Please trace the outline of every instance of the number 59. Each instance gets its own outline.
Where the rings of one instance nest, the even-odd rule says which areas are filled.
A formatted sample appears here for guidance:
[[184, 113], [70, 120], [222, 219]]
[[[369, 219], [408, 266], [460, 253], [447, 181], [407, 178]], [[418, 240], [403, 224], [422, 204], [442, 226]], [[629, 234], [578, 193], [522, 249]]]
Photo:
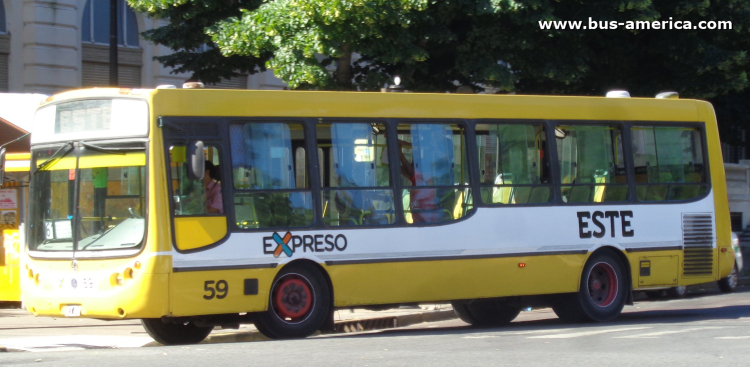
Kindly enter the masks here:
[[209, 293], [203, 295], [203, 299], [210, 300], [216, 298], [223, 299], [227, 296], [228, 292], [228, 283], [224, 280], [215, 281], [211, 280], [207, 280], [204, 284], [204, 290]]

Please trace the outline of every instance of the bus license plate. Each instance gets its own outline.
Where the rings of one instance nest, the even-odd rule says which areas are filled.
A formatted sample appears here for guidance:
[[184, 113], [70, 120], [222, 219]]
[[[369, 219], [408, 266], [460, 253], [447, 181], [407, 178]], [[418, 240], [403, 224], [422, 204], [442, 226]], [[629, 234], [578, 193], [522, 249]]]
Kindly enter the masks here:
[[81, 306], [79, 305], [71, 305], [67, 306], [64, 306], [63, 311], [65, 317], [78, 317], [80, 316]]

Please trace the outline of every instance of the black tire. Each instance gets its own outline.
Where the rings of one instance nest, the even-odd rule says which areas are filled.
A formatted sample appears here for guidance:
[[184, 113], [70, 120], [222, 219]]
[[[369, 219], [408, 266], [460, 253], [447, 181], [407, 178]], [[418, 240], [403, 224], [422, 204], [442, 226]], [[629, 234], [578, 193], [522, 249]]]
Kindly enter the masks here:
[[582, 274], [579, 286], [579, 291], [575, 293], [558, 295], [553, 299], [552, 306], [553, 310], [561, 319], [571, 322], [580, 322], [589, 321], [600, 322], [609, 321], [617, 317], [621, 312], [627, 300], [628, 284], [626, 279], [627, 273], [624, 266], [615, 254], [609, 251], [596, 252], [587, 262]]
[[493, 326], [501, 326], [509, 324], [512, 321], [520, 314], [521, 310], [520, 306], [506, 300], [498, 299], [483, 299], [466, 302], [456, 302], [452, 303], [454, 311], [459, 318], [463, 321], [474, 326], [486, 327]]
[[323, 327], [331, 310], [331, 293], [324, 277], [318, 270], [310, 266], [300, 266], [292, 265], [286, 267], [277, 275], [271, 288], [268, 310], [257, 315], [255, 321], [255, 325], [262, 334], [272, 339], [304, 338], [311, 335]]
[[165, 345], [174, 345], [195, 344], [204, 340], [211, 332], [214, 328], [209, 326], [205, 327], [197, 326], [192, 322], [178, 323], [174, 323], [157, 318], [155, 319], [142, 319], [142, 324], [149, 336], [159, 343]]
[[646, 291], [644, 292], [647, 297], [651, 299], [658, 299], [663, 297], [663, 291], [661, 290], [657, 290], [655, 291]]
[[676, 286], [678, 287], [673, 287], [666, 290], [667, 296], [671, 298], [682, 298], [686, 296], [687, 294], [687, 287], [685, 286]]
[[737, 270], [736, 263], [731, 273], [725, 278], [719, 280], [718, 285], [721, 291], [725, 293], [730, 293], [735, 291], [738, 285], [739, 281], [739, 274]]

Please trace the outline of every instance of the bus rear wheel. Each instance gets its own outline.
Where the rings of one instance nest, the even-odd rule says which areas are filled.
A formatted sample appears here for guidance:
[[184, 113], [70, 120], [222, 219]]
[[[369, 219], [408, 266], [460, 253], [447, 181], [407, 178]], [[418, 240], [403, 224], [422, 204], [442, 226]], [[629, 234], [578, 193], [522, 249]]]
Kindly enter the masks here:
[[725, 278], [719, 280], [718, 285], [721, 291], [725, 293], [729, 293], [735, 291], [739, 282], [739, 275], [736, 264], [735, 265], [731, 273]]
[[686, 296], [687, 294], [687, 287], [685, 286], [676, 286], [678, 287], [673, 287], [666, 290], [668, 297], [675, 298], [682, 298]]
[[206, 326], [197, 326], [192, 321], [181, 323], [167, 321], [160, 318], [154, 319], [142, 319], [142, 324], [150, 337], [159, 343], [165, 345], [172, 345], [195, 344], [204, 340], [212, 331], [214, 327]]
[[262, 334], [273, 339], [303, 338], [312, 335], [324, 325], [331, 308], [331, 296], [326, 280], [318, 270], [308, 266], [301, 266], [293, 265], [287, 267], [280, 272], [275, 279], [270, 293], [268, 310], [257, 315], [255, 325]]
[[614, 254], [609, 251], [602, 251], [593, 255], [586, 264], [582, 274], [578, 292], [558, 296], [552, 307], [557, 316], [566, 321], [578, 322], [587, 321], [602, 322], [612, 320], [620, 314], [626, 302], [627, 286], [625, 267]]
[[454, 311], [459, 318], [463, 321], [474, 326], [501, 326], [509, 324], [512, 321], [520, 314], [521, 306], [505, 300], [499, 299], [481, 299], [468, 302], [453, 302], [452, 304]]

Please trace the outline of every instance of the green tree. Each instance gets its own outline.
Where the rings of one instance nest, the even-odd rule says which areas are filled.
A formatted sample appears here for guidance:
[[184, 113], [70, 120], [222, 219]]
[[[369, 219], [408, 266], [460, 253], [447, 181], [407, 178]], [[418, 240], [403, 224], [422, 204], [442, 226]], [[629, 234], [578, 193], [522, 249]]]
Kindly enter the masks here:
[[137, 11], [145, 12], [152, 17], [165, 20], [168, 25], [146, 31], [141, 34], [148, 40], [171, 49], [173, 54], [155, 57], [161, 64], [174, 69], [174, 73], [191, 73], [191, 79], [213, 84], [241, 73], [252, 73], [265, 70], [265, 63], [273, 54], [265, 51], [257, 56], [224, 56], [206, 33], [206, 29], [227, 18], [240, 15], [242, 10], [258, 9], [263, 0], [128, 0], [128, 4]]
[[[610, 1], [528, 0], [270, 0], [128, 0], [139, 10], [170, 19], [170, 26], [147, 32], [146, 37], [176, 50], [175, 54], [163, 57], [159, 60], [182, 71], [193, 71], [198, 78], [208, 81], [238, 70], [248, 71], [268, 67], [292, 88], [340, 90], [376, 90], [398, 74], [409, 90], [437, 92], [453, 91], [459, 86], [468, 86], [476, 90], [491, 86], [507, 92], [533, 94], [602, 95], [608, 90], [619, 88], [628, 90], [635, 96], [651, 97], [660, 91], [675, 90], [684, 98], [708, 99], [715, 102], [723, 132], [732, 130], [727, 125], [750, 126], [750, 116], [732, 110], [736, 103], [747, 103], [750, 62], [750, 2], [743, 0], [617, 0]], [[628, 29], [627, 22], [689, 21], [695, 29], [701, 21], [731, 21], [730, 30], [669, 29]], [[590, 19], [609, 28], [596, 30], [544, 29], [539, 24], [544, 21], [582, 21], [587, 27]], [[211, 42], [210, 52], [196, 54], [192, 49]], [[617, 29], [611, 29], [609, 21], [618, 23]]]
[[278, 0], [265, 2], [257, 10], [242, 10], [240, 17], [232, 18], [219, 22], [207, 32], [226, 56], [245, 56], [260, 57], [269, 51], [274, 57], [267, 61], [267, 67], [293, 88], [353, 89], [352, 54], [356, 52], [363, 55], [376, 54], [382, 59], [392, 63], [403, 62], [409, 64], [423, 61], [428, 57], [408, 30], [410, 22], [427, 6], [427, 0], [381, 0], [377, 1], [359, 0]]

